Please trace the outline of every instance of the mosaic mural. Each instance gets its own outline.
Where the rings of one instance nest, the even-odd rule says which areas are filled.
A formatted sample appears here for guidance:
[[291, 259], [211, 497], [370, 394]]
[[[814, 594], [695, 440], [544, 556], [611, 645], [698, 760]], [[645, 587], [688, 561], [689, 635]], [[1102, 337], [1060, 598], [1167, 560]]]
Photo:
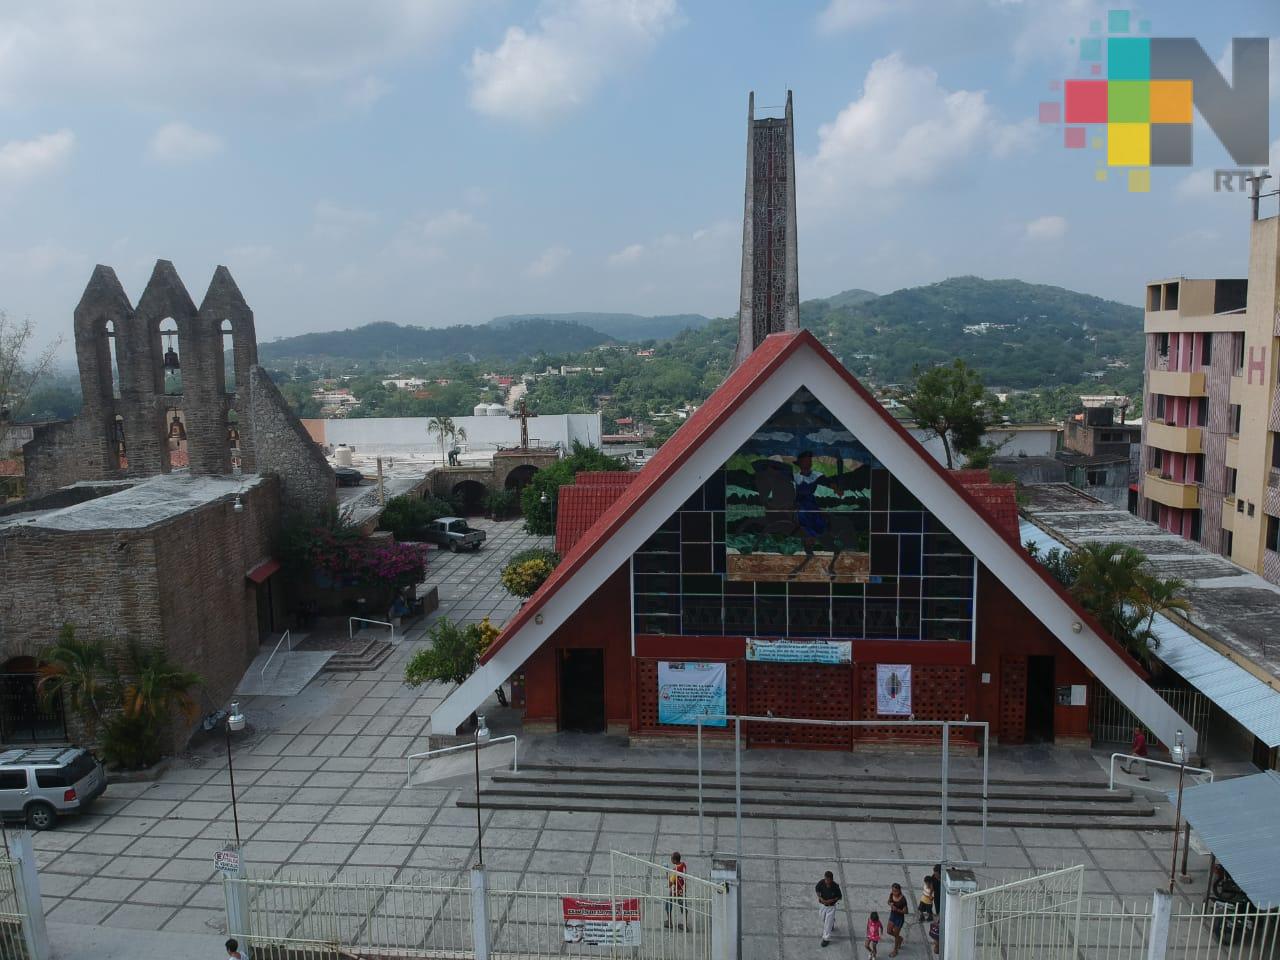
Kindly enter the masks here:
[[975, 574], [973, 556], [809, 391], [802, 389], [777, 411], [634, 555], [632, 566], [635, 630], [641, 634], [852, 639], [970, 639]]

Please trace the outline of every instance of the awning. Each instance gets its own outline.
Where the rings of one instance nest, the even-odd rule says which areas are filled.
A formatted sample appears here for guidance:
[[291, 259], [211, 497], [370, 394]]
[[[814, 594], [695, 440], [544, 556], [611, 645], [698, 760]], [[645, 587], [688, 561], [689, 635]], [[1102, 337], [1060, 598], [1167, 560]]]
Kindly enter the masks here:
[[[1264, 909], [1280, 906], [1280, 823], [1275, 814], [1280, 808], [1280, 771], [1266, 771], [1259, 774], [1189, 787], [1183, 790], [1182, 812], [1205, 844], [1255, 906]], [[1170, 800], [1177, 802], [1175, 791], [1170, 793]]]
[[264, 582], [281, 568], [280, 562], [273, 557], [260, 563], [247, 572], [246, 577], [253, 582], [260, 584]]
[[[1204, 695], [1220, 709], [1270, 748], [1280, 746], [1280, 692], [1163, 615], [1153, 618], [1152, 630], [1159, 642], [1154, 652], [1156, 657]], [[1019, 523], [1023, 543], [1033, 542], [1044, 551], [1055, 548], [1067, 551], [1065, 545], [1028, 520]]]

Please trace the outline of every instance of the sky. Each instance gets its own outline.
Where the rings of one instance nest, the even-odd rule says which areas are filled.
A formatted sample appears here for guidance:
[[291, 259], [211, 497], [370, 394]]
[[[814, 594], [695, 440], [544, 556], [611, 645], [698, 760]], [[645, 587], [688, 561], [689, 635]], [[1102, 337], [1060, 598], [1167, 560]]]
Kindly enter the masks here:
[[[71, 338], [72, 312], [95, 263], [112, 265], [135, 303], [157, 258], [172, 259], [198, 304], [218, 263], [228, 265], [254, 311], [259, 340], [386, 320], [428, 326], [481, 322], [504, 313], [591, 311], [731, 315], [737, 308], [748, 91], [756, 91], [757, 115], [777, 115], [788, 89], [794, 90], [801, 298], [859, 287], [881, 293], [964, 274], [1050, 283], [1135, 304], [1152, 277], [1244, 275], [1248, 240], [1248, 200], [1212, 190], [1213, 169], [1236, 166], [1197, 113], [1194, 166], [1153, 170], [1149, 193], [1130, 193], [1121, 176], [1097, 182], [1098, 150], [1064, 150], [1062, 127], [1037, 120], [1054, 81], [1082, 75], [1077, 42], [1116, 5], [1084, 0], [824, 0], [815, 3], [732, 0], [364, 0], [230, 0], [208, 5], [153, 0], [4, 0], [0, 19], [0, 311], [35, 322], [39, 342]], [[1228, 72], [1231, 36], [1280, 36], [1280, 7], [1272, 0], [1166, 1], [1128, 8], [1158, 36], [1192, 36]], [[1280, 41], [1271, 41], [1271, 154], [1280, 168]]]

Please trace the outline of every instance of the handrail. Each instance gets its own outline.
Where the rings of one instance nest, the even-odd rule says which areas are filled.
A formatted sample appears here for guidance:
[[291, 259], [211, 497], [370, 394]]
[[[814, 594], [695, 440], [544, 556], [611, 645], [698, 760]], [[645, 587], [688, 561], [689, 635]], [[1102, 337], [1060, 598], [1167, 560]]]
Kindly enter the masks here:
[[264, 665], [260, 672], [260, 678], [265, 678], [267, 668], [279, 649], [282, 643], [289, 642], [288, 650], [292, 652], [291, 636], [291, 632], [287, 629], [277, 643], [267, 661]]
[[392, 642], [395, 642], [395, 628], [394, 624], [390, 622], [352, 616], [348, 618], [349, 636], [349, 640], [354, 639], [354, 631], [353, 626], [354, 622], [359, 622], [385, 626], [390, 629], [390, 635]]
[[1109, 790], [1115, 790], [1115, 766], [1117, 758], [1122, 758], [1141, 761], [1145, 763], [1177, 769], [1182, 767], [1186, 770], [1199, 774], [1208, 774], [1208, 782], [1212, 783], [1214, 779], [1213, 772], [1206, 768], [1200, 768], [1168, 761], [1153, 760], [1147, 757], [1121, 753], [1113, 753], [1110, 760], [1109, 771]]
[[440, 748], [406, 756], [406, 787], [411, 787], [411, 767], [412, 761], [446, 753], [475, 748], [509, 740], [514, 743], [512, 766], [512, 772], [518, 773], [518, 737], [514, 735], [505, 735], [497, 737], [493, 737], [483, 745], [471, 742]]

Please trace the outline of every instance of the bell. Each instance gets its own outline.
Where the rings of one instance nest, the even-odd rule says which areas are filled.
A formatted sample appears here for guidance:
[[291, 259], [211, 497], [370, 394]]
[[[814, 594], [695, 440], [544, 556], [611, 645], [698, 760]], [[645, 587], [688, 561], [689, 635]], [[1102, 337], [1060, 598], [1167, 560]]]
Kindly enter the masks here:
[[178, 354], [174, 348], [172, 335], [167, 340], [167, 348], [163, 358], [163, 366], [166, 371], [174, 371], [180, 369], [180, 362]]
[[187, 439], [185, 428], [178, 414], [175, 411], [169, 429], [169, 438], [174, 440], [183, 441]]

